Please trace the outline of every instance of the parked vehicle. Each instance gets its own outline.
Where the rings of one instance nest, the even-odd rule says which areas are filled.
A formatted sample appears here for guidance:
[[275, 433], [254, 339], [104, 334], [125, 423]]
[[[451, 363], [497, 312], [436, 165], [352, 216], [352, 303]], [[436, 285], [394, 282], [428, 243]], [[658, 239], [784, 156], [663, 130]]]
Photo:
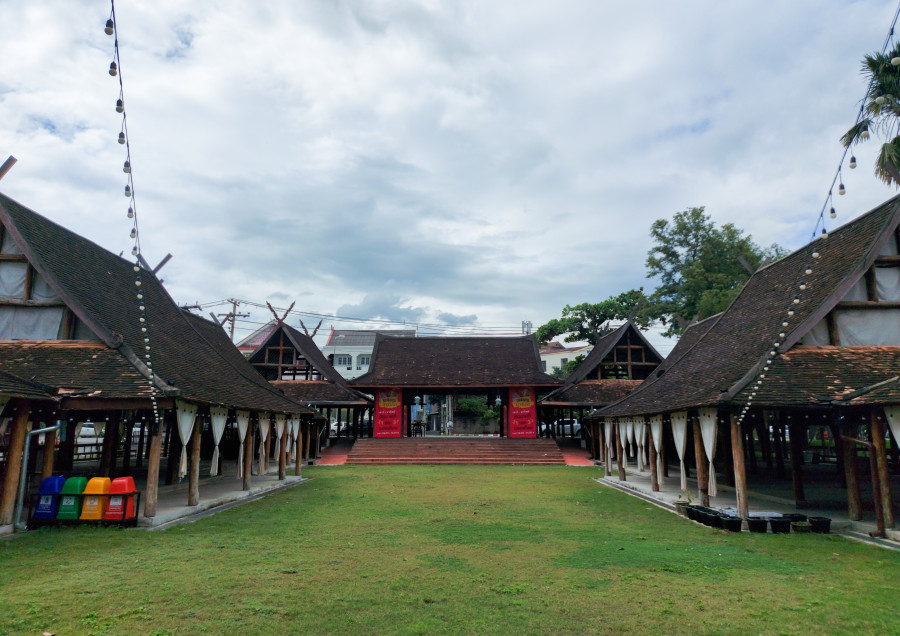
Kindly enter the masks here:
[[581, 438], [581, 426], [577, 419], [573, 418], [563, 418], [555, 421], [551, 424], [541, 423], [539, 431], [539, 436], [544, 437], [548, 436], [553, 437], [563, 437], [570, 438], [572, 437]]
[[80, 429], [77, 434], [76, 441], [77, 445], [100, 444], [102, 441], [102, 435], [98, 435], [98, 430], [93, 423], [88, 422], [81, 425]]

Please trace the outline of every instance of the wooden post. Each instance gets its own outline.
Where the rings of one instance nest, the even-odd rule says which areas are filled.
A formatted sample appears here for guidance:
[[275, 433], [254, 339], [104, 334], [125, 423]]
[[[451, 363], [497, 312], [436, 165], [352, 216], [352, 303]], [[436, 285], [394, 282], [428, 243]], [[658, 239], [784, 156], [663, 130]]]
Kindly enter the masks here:
[[111, 475], [112, 458], [115, 453], [115, 437], [114, 430], [118, 425], [118, 419], [115, 415], [107, 413], [108, 418], [105, 424], [101, 452], [100, 463], [98, 471], [99, 476], [108, 477]]
[[708, 491], [708, 476], [707, 471], [708, 462], [703, 445], [702, 434], [700, 429], [699, 420], [696, 416], [689, 417], [692, 423], [698, 490], [701, 505], [708, 507], [710, 503]]
[[289, 439], [289, 435], [287, 435], [288, 427], [286, 423], [283, 429], [279, 446], [278, 469], [278, 480], [284, 480], [286, 477], [286, 462], [287, 460], [286, 445]]
[[885, 446], [885, 424], [886, 418], [879, 408], [870, 408], [869, 415], [870, 434], [872, 441], [879, 484], [885, 526], [892, 529], [894, 525], [894, 517], [890, 479]]
[[306, 428], [306, 445], [305, 460], [308, 466], [310, 462], [310, 457], [312, 441], [312, 429], [315, 425], [315, 419], [308, 424]]
[[129, 416], [124, 424], [124, 436], [123, 453], [121, 473], [123, 475], [127, 475], [130, 471], [131, 454], [133, 437], [134, 423], [133, 418]]
[[201, 448], [201, 432], [203, 424], [202, 419], [198, 413], [194, 419], [194, 423], [191, 436], [191, 445], [188, 506], [195, 506], [199, 504], [200, 446]]
[[52, 476], [54, 467], [54, 461], [58, 431], [51, 431], [46, 434], [44, 443], [41, 474], [42, 480]]
[[[649, 452], [651, 475], [651, 491], [656, 492], [660, 491], [659, 483], [659, 479], [657, 465], [657, 453], [652, 432], [649, 434]], [[649, 423], [645, 428], [649, 430]]]
[[616, 457], [619, 481], [626, 481], [626, 476], [624, 462], [624, 454], [623, 441], [621, 438], [621, 432], [618, 427], [618, 423], [614, 425], [616, 442]]
[[0, 497], [0, 526], [12, 524], [19, 481], [21, 474], [22, 461], [26, 435], [30, 428], [29, 424], [30, 406], [30, 400], [19, 400], [17, 404], [17, 414], [13, 424], [10, 442], [7, 452], [6, 462], [7, 466], [5, 479], [3, 484], [2, 497]]
[[301, 476], [302, 456], [302, 441], [304, 425], [301, 419], [300, 427], [297, 432], [297, 436], [295, 442], [296, 446], [295, 455], [295, 476]]
[[244, 451], [243, 462], [244, 460], [242, 483], [242, 490], [247, 491], [251, 489], [251, 477], [253, 462], [254, 436], [254, 427], [248, 423], [248, 430], [244, 442]]
[[801, 433], [803, 429], [801, 425], [792, 421], [789, 425], [790, 447], [790, 459], [793, 490], [796, 507], [800, 508], [806, 505], [802, 474], [802, 450], [803, 446], [801, 437]]
[[273, 428], [271, 418], [268, 425], [268, 434], [265, 441], [264, 450], [264, 459], [263, 466], [264, 474], [268, 474], [269, 468], [269, 462], [271, 450], [271, 442], [274, 435], [273, 432]]
[[165, 485], [171, 485], [176, 483], [179, 470], [180, 455], [182, 447], [178, 431], [177, 416], [174, 409], [170, 409], [173, 413], [167, 426], [168, 434], [168, 442], [166, 454], [167, 460], [167, 465]]
[[862, 519], [862, 505], [859, 478], [859, 470], [857, 449], [855, 443], [849, 439], [856, 435], [855, 430], [849, 430], [840, 440], [843, 457], [844, 471], [847, 489], [848, 515], [850, 520], [858, 521]]
[[749, 460], [750, 466], [750, 470], [753, 474], [757, 474], [758, 470], [755, 445], [754, 440], [754, 429], [751, 425], [745, 431], [742, 427], [742, 431], [746, 436], [747, 443], [746, 448], [746, 456]]
[[[164, 415], [158, 426], [155, 422], [150, 422], [149, 456], [147, 464], [148, 470], [144, 504], [144, 517], [155, 517], [157, 509], [159, 476], [162, 446], [163, 446], [163, 432], [166, 416]], [[170, 409], [164, 414], [174, 413], [174, 409]], [[156, 427], [155, 435], [152, 433]]]
[[736, 494], [738, 515], [745, 520], [742, 524], [745, 530], [747, 525], [746, 520], [749, 516], [749, 507], [747, 491], [745, 463], [744, 462], [744, 450], [742, 446], [742, 437], [741, 428], [736, 414], [730, 413], [731, 448], [732, 460], [734, 471], [735, 490]]
[[764, 410], [761, 414], [763, 420], [757, 424], [757, 434], [760, 441], [761, 451], [763, 454], [770, 474], [774, 468], [773, 463], [772, 451], [769, 434], [769, 412]]
[[784, 478], [785, 476], [784, 449], [783, 436], [783, 425], [780, 420], [780, 417], [776, 416], [776, 420], [773, 424], [773, 429], [775, 449], [776, 473], [779, 478]]

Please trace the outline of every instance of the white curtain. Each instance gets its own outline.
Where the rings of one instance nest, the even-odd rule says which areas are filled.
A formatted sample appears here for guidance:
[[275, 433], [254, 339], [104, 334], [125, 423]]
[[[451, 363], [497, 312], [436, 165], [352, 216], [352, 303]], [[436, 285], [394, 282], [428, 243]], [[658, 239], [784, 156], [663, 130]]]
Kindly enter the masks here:
[[717, 495], [714, 459], [716, 451], [717, 431], [717, 409], [713, 408], [703, 408], [699, 410], [699, 423], [704, 447], [709, 464], [708, 471], [708, 492], [709, 496], [715, 496]]
[[886, 405], [884, 409], [890, 429], [896, 441], [900, 442], [900, 404], [896, 404], [894, 405]]
[[239, 441], [239, 449], [237, 475], [239, 478], [243, 478], [244, 462], [244, 444], [249, 428], [250, 411], [238, 410], [236, 413], [236, 420], [238, 425]]
[[661, 482], [663, 477], [663, 464], [662, 466], [663, 456], [661, 451], [662, 445], [662, 414], [652, 416], [650, 420], [650, 430], [657, 456], [657, 467], [658, 481]]
[[612, 459], [612, 439], [613, 423], [610, 418], [604, 418], [605, 438], [606, 466], [607, 474], [611, 473]]
[[838, 333], [842, 346], [900, 346], [900, 310], [894, 309], [880, 309], [876, 311], [868, 310], [843, 310], [835, 311]]
[[644, 458], [645, 424], [642, 417], [634, 420], [633, 428], [637, 446], [637, 453], [638, 471], [645, 471]]
[[285, 426], [285, 416], [282, 412], [275, 415], [275, 429], [276, 433], [275, 446], [275, 455], [279, 460], [279, 468], [280, 466], [280, 457], [282, 438]]
[[27, 274], [28, 264], [16, 262], [0, 262], [0, 297], [22, 299], [24, 296], [24, 287]]
[[[627, 454], [625, 451], [628, 442], [627, 429], [627, 423], [625, 418], [618, 418], [618, 425], [616, 433], [619, 441], [617, 447], [617, 456], [621, 454], [621, 462], [624, 470], [627, 466]], [[622, 450], [620, 454], [619, 450], [620, 446]]]
[[687, 415], [686, 411], [675, 412], [670, 415], [671, 425], [677, 453], [680, 461], [681, 481], [681, 490], [687, 492], [687, 481], [684, 460], [686, 440]]
[[879, 299], [882, 301], [900, 301], [900, 268], [894, 267], [890, 268], [876, 268], [875, 273], [876, 287]]
[[635, 438], [635, 434], [634, 425], [635, 423], [633, 418], [626, 418], [626, 439], [625, 441], [629, 449], [634, 446]]
[[226, 407], [214, 406], [210, 407], [211, 426], [215, 445], [210, 470], [210, 476], [215, 476], [218, 474], [219, 454], [219, 445], [226, 425], [228, 409]]
[[269, 432], [271, 424], [271, 417], [269, 412], [264, 412], [259, 414], [259, 418], [258, 427], [261, 439], [259, 451], [258, 470], [258, 475], [266, 475], [268, 466], [265, 445]]
[[187, 463], [186, 446], [191, 436], [195, 422], [197, 411], [197, 405], [180, 400], [176, 400], [177, 422], [179, 436], [183, 446], [179, 465], [178, 478], [180, 481], [187, 473]]

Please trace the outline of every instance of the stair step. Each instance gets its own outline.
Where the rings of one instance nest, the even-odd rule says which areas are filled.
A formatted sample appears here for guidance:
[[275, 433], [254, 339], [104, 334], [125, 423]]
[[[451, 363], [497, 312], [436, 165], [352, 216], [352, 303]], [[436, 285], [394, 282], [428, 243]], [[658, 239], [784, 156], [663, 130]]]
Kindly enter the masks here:
[[470, 438], [456, 439], [401, 438], [397, 439], [357, 439], [350, 451], [347, 460], [348, 464], [386, 465], [391, 464], [498, 464], [559, 465], [566, 463], [556, 441], [549, 439], [518, 439], [500, 438], [474, 439]]

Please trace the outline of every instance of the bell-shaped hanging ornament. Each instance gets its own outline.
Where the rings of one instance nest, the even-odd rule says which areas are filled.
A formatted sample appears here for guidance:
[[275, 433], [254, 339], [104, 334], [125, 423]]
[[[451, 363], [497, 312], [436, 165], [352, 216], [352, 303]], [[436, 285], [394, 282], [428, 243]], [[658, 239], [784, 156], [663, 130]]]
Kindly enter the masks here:
[[112, 19], [108, 19], [106, 22], [105, 26], [104, 31], [107, 35], [112, 35], [114, 31], [114, 23]]
[[849, 166], [851, 169], [855, 169], [857, 166], [857, 162], [856, 157], [852, 155], [850, 159]]
[[124, 104], [122, 99], [117, 99], [115, 108], [116, 112], [121, 113], [124, 111]]
[[115, 61], [114, 61], [110, 63], [109, 71], [109, 75], [112, 76], [116, 76], [118, 71], [117, 70], [117, 65]]

